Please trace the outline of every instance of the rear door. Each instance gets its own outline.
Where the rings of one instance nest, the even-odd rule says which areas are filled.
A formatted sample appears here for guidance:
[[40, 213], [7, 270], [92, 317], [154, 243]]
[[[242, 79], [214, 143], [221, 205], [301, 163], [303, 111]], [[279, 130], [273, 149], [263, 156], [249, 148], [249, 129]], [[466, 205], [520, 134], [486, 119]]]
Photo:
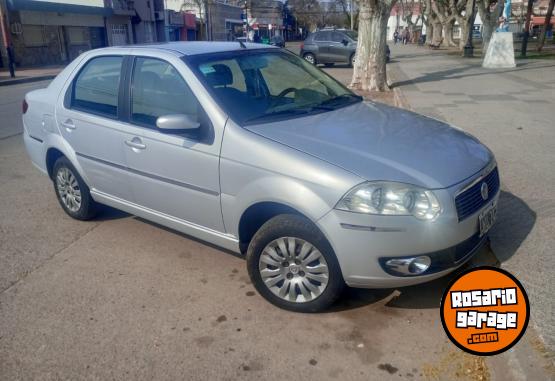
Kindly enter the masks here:
[[127, 165], [124, 148], [124, 141], [133, 137], [126, 132], [124, 124], [119, 119], [124, 108], [122, 94], [122, 79], [125, 74], [125, 55], [106, 55], [92, 57], [81, 67], [71, 82], [67, 84], [64, 91], [58, 100], [56, 110], [56, 122], [62, 135], [75, 153], [77, 162], [81, 168], [82, 173], [91, 189], [125, 200], [132, 201], [132, 197], [128, 173], [125, 169]]
[[329, 46], [331, 38], [331, 31], [321, 31], [316, 33], [314, 37], [314, 43], [318, 46], [317, 61], [320, 63], [324, 63], [333, 62], [331, 59]]

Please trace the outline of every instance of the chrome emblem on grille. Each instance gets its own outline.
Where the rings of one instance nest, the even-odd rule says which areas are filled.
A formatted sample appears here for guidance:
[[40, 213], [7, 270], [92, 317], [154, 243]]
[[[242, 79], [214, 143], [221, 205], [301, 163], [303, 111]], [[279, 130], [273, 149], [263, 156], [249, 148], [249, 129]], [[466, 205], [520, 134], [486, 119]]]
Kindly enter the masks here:
[[481, 186], [481, 195], [483, 199], [483, 200], [487, 200], [489, 195], [489, 191], [488, 186], [486, 182], [483, 182]]

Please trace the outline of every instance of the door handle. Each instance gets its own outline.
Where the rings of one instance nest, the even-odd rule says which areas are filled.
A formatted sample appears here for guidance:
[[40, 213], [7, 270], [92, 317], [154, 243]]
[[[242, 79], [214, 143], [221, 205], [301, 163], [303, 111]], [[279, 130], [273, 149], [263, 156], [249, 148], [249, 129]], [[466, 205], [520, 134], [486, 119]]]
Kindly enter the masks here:
[[125, 143], [128, 146], [135, 149], [139, 149], [141, 150], [146, 149], [146, 145], [142, 143], [141, 139], [136, 137], [131, 140], [126, 140]]
[[69, 130], [73, 130], [77, 128], [71, 119], [67, 119], [63, 122], [61, 122], [61, 125], [69, 131]]

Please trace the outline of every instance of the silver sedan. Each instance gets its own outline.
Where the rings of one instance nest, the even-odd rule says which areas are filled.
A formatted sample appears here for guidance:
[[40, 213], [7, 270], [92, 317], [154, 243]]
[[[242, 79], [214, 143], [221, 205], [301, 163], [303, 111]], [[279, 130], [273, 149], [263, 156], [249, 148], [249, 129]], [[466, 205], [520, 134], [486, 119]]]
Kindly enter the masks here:
[[366, 102], [329, 76], [297, 56], [281, 49], [256, 44], [193, 42], [107, 48], [85, 52], [74, 61], [45, 89], [28, 92], [23, 103], [24, 141], [33, 163], [51, 178], [61, 206], [73, 219], [90, 220], [103, 203], [245, 255], [250, 276], [259, 293], [272, 303], [286, 309], [305, 312], [322, 310], [335, 301], [345, 284], [354, 287], [387, 288], [415, 284], [441, 277], [465, 263], [484, 243], [495, 218], [500, 181], [494, 155], [474, 137], [441, 122], [411, 112], [371, 102]]

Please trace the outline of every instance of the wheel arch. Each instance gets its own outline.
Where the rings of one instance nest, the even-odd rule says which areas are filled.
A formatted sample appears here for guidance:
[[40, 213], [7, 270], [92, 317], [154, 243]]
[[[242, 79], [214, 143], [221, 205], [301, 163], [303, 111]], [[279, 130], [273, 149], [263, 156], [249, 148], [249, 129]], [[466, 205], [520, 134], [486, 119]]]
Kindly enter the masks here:
[[61, 157], [66, 157], [63, 152], [58, 149], [54, 147], [51, 147], [47, 149], [46, 156], [46, 167], [48, 175], [52, 180], [53, 177], [53, 171], [55, 162]]
[[54, 134], [50, 134], [45, 138], [46, 151], [43, 157], [47, 173], [51, 179], [53, 176], [53, 170], [55, 162], [61, 157], [66, 157], [75, 168], [86, 184], [90, 187], [90, 183], [79, 162], [76, 154], [68, 143], [60, 135]]
[[275, 216], [283, 214], [291, 214], [300, 216], [312, 222], [315, 222], [298, 210], [284, 203], [272, 201], [262, 201], [250, 205], [242, 214], [239, 220], [238, 233], [240, 253], [245, 253], [251, 240], [261, 226]]

